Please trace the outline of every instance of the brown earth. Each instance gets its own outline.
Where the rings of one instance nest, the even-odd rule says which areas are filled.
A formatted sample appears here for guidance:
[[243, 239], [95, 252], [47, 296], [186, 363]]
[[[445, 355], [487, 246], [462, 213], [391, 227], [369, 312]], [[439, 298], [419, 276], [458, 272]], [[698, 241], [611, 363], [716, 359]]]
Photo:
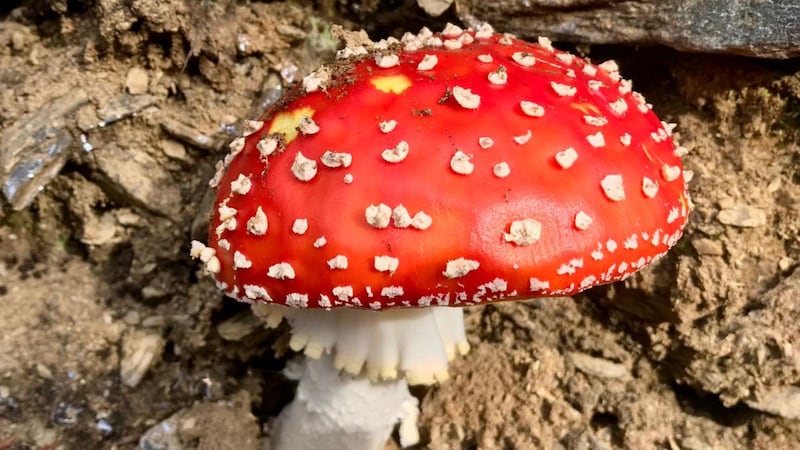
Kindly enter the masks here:
[[[290, 83], [330, 56], [337, 43], [330, 36], [331, 22], [395, 32], [400, 21], [417, 27], [430, 19], [381, 15], [371, 2], [253, 2], [169, 0], [15, 1], [0, 8], [0, 133], [19, 127], [33, 113], [78, 98], [80, 106], [62, 119], [73, 141], [61, 172], [20, 212], [4, 201], [0, 210], [0, 449], [133, 449], [147, 432], [144, 448], [262, 449], [273, 417], [292, 396], [292, 385], [279, 374], [285, 360], [285, 330], [265, 331], [243, 306], [222, 298], [187, 256], [187, 241], [202, 237], [208, 201], [207, 180], [242, 119], [254, 117]], [[691, 150], [684, 162], [696, 174], [690, 185], [695, 205], [687, 234], [667, 259], [624, 283], [591, 291], [577, 298], [544, 299], [476, 308], [467, 316], [473, 352], [453, 364], [451, 382], [421, 391], [423, 449], [798, 449], [800, 443], [800, 63], [689, 55], [661, 49], [583, 48], [595, 61], [614, 57], [665, 120], [677, 123], [681, 143]]]

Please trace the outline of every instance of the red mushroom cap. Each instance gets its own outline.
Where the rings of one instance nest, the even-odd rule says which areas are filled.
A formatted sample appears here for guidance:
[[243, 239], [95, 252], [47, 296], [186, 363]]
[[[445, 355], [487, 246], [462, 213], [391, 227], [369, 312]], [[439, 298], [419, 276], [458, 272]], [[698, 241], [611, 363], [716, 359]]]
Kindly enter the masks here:
[[487, 301], [573, 294], [586, 288], [622, 279], [664, 254], [680, 238], [689, 208], [681, 163], [670, 135], [671, 127], [662, 123], [626, 80], [620, 79], [614, 62], [596, 65], [553, 48], [545, 38], [538, 45], [483, 30], [464, 32], [450, 25], [442, 34], [407, 35], [401, 43], [379, 43], [373, 49], [345, 48], [345, 57], [305, 78], [303, 85], [264, 114], [262, 120], [245, 123], [245, 138], [237, 139], [213, 183], [219, 186], [210, 226], [208, 248], [197, 243], [192, 254], [201, 258], [229, 295], [247, 301], [263, 301], [297, 307], [348, 307], [373, 308], [476, 304]]

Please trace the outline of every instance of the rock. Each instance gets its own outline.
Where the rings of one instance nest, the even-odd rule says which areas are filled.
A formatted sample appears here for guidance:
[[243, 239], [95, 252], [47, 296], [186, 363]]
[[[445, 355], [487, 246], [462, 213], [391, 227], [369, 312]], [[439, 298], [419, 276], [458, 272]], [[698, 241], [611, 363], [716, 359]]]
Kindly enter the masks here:
[[128, 208], [121, 208], [115, 211], [115, 215], [117, 222], [121, 225], [126, 227], [137, 226], [141, 225], [142, 221], [141, 217]]
[[133, 331], [125, 336], [122, 346], [122, 358], [120, 362], [120, 377], [123, 383], [130, 387], [136, 387], [141, 381], [149, 369], [160, 357], [164, 347], [164, 340], [157, 334], [139, 331]]
[[45, 379], [52, 380], [53, 378], [53, 374], [51, 370], [46, 366], [43, 364], [37, 363], [35, 366], [36, 371], [39, 376]]
[[781, 386], [768, 389], [754, 400], [746, 400], [747, 405], [755, 409], [789, 419], [800, 419], [800, 387], [794, 386]]
[[177, 433], [180, 417], [185, 411], [181, 411], [152, 427], [144, 433], [139, 442], [139, 448], [142, 450], [183, 450], [184, 447]]
[[143, 299], [149, 301], [155, 301], [163, 299], [170, 295], [170, 291], [167, 289], [165, 289], [161, 286], [149, 285], [142, 288], [141, 293]]
[[580, 352], [570, 352], [569, 358], [578, 370], [592, 376], [609, 379], [625, 379], [630, 378], [630, 372], [625, 365], [613, 362], [606, 359], [594, 357]]
[[434, 17], [438, 17], [443, 13], [453, 4], [454, 0], [417, 0], [418, 6], [422, 9], [429, 15]]
[[177, 188], [170, 188], [176, 186], [169, 173], [152, 157], [144, 149], [136, 148], [120, 148], [114, 143], [94, 151], [92, 155], [102, 175], [102, 179], [98, 180], [100, 184], [104, 184], [107, 192], [112, 192], [131, 203], [168, 217], [173, 217], [177, 215], [182, 202]]
[[210, 151], [219, 151], [224, 145], [224, 141], [212, 139], [209, 135], [202, 132], [190, 126], [176, 120], [169, 118], [162, 118], [161, 123], [162, 128], [167, 134], [180, 141], [198, 148]]
[[197, 449], [238, 450], [258, 450], [260, 430], [257, 420], [249, 411], [249, 397], [246, 392], [241, 392], [230, 399], [220, 403], [198, 403], [189, 408], [181, 410], [147, 430], [139, 440], [139, 448], [143, 450], [174, 450]]
[[13, 50], [17, 51], [21, 51], [27, 46], [29, 36], [24, 33], [19, 31], [14, 31], [11, 36], [11, 45]]
[[130, 310], [121, 319], [125, 324], [133, 326], [140, 324], [141, 318], [138, 312], [134, 310]]
[[98, 127], [100, 120], [99, 120], [95, 106], [91, 104], [85, 104], [75, 112], [76, 123], [79, 129], [84, 132], [87, 132]]
[[[800, 268], [784, 277], [770, 290], [753, 295], [751, 303], [741, 309], [742, 313], [734, 315], [722, 325], [710, 326], [703, 330], [705, 334], [719, 333], [725, 337], [705, 345], [714, 345], [719, 353], [709, 356], [708, 351], [696, 351], [700, 346], [696, 343], [681, 356], [672, 356], [671, 360], [681, 357], [688, 358], [684, 364], [688, 375], [678, 377], [677, 381], [693, 385], [697, 389], [717, 394], [725, 407], [729, 407], [741, 402], [747, 403], [751, 408], [786, 417], [800, 418], [800, 347], [797, 340], [800, 335], [800, 301]], [[703, 276], [701, 283], [707, 279], [699, 269], [696, 276]], [[736, 280], [729, 278], [723, 284], [730, 284]]]
[[165, 139], [160, 141], [160, 147], [164, 154], [170, 158], [181, 161], [187, 162], [191, 161], [187, 154], [184, 146], [179, 142], [173, 140]]
[[82, 243], [92, 246], [101, 246], [111, 244], [119, 241], [123, 233], [112, 213], [107, 212], [99, 216], [89, 215], [84, 218], [83, 230], [80, 239]]
[[133, 95], [141, 95], [147, 93], [149, 80], [148, 73], [143, 69], [139, 67], [133, 67], [128, 71], [125, 82], [125, 87], [128, 92]]
[[239, 341], [260, 328], [264, 326], [261, 320], [248, 310], [246, 310], [234, 316], [229, 318], [217, 325], [217, 331], [222, 338], [228, 341]]
[[755, 227], [764, 226], [766, 223], [766, 214], [763, 210], [747, 205], [737, 205], [730, 208], [726, 208], [721, 210], [716, 218], [723, 224], [739, 227]]
[[656, 2], [641, 0], [598, 2], [582, 0], [501, 0], [496, 1], [474, 0], [456, 0], [456, 12], [465, 23], [473, 26], [480, 22], [489, 22], [500, 31], [513, 33], [526, 38], [544, 35], [556, 40], [597, 44], [661, 44], [685, 51], [737, 54], [771, 58], [788, 58], [800, 56], [800, 22], [796, 19], [800, 13], [800, 5], [782, 0], [746, 0], [733, 2], [726, 0], [700, 0], [689, 2], [681, 0], [664, 0]]
[[722, 243], [708, 238], [696, 238], [691, 241], [692, 245], [695, 249], [699, 255], [716, 256], [722, 256], [724, 253], [724, 251]]
[[165, 325], [166, 321], [164, 317], [159, 315], [153, 315], [155, 316], [150, 316], [146, 318], [142, 321], [142, 326], [148, 328], [152, 328], [161, 327]]
[[58, 174], [68, 159], [68, 150], [73, 142], [72, 135], [65, 129], [72, 119], [73, 112], [88, 101], [88, 95], [83, 90], [75, 90], [46, 104], [40, 109], [24, 115], [0, 132], [0, 181], [4, 195], [15, 210], [21, 210], [28, 206], [38, 192]]
[[222, 126], [231, 126], [235, 125], [238, 121], [239, 120], [236, 116], [229, 114], [225, 114], [220, 117], [219, 121]]
[[127, 94], [121, 94], [111, 99], [101, 108], [96, 112], [102, 120], [98, 126], [104, 127], [112, 123], [134, 115], [143, 109], [154, 104], [159, 100], [155, 96], [143, 95], [134, 96]]

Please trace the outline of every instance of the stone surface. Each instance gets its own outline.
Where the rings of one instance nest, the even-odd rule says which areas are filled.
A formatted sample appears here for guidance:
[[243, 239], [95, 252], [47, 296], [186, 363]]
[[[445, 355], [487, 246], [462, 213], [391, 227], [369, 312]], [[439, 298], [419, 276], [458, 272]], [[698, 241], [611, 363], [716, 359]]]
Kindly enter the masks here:
[[147, 153], [137, 148], [123, 148], [113, 144], [96, 150], [92, 154], [102, 175], [101, 183], [112, 193], [124, 197], [126, 202], [130, 202], [169, 217], [176, 215], [179, 209], [180, 195], [177, 190], [161, 188], [163, 182], [171, 182], [172, 176]]
[[56, 99], [39, 109], [24, 115], [0, 132], [0, 180], [5, 197], [17, 211], [25, 208], [42, 187], [55, 177], [66, 162], [68, 150], [73, 141], [72, 135], [65, 129], [72, 119], [73, 112], [88, 100], [86, 91], [76, 90]]
[[103, 121], [98, 125], [103, 127], [115, 122], [132, 116], [145, 108], [154, 104], [158, 101], [157, 97], [146, 95], [133, 96], [128, 94], [121, 94], [110, 100], [103, 106], [97, 112]]
[[210, 151], [215, 151], [221, 149], [224, 143], [222, 141], [213, 139], [209, 135], [198, 130], [189, 125], [168, 117], [164, 117], [161, 121], [161, 125], [165, 133], [177, 140], [193, 146], [199, 148]]
[[627, 44], [660, 44], [687, 51], [729, 53], [772, 58], [787, 58], [800, 55], [800, 3], [781, 0], [742, 0], [738, 1], [718, 0], [665, 0], [657, 2], [641, 0], [606, 1], [566, 0], [502, 0], [489, 2], [484, 0], [456, 0], [457, 13], [469, 25], [486, 20], [501, 31], [514, 33], [524, 37], [544, 35], [556, 40], [600, 44], [622, 43]]

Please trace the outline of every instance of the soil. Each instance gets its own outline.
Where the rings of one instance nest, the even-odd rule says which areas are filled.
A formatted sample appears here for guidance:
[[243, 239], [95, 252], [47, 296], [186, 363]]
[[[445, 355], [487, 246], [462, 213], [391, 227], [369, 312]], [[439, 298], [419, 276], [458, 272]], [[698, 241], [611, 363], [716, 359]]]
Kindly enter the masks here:
[[[240, 120], [256, 117], [293, 82], [330, 57], [337, 46], [329, 31], [333, 22], [379, 35], [428, 24], [441, 28], [445, 19], [393, 16], [371, 2], [256, 2], [168, 0], [10, 1], [0, 7], [0, 134], [22, 127], [33, 114], [54, 111], [56, 105], [77, 104], [59, 119], [69, 142], [62, 165], [22, 209], [4, 200], [0, 209], [0, 449], [265, 449], [271, 421], [293, 395], [293, 384], [280, 374], [287, 358], [285, 329], [267, 331], [242, 306], [223, 298], [188, 257], [188, 241], [203, 236], [209, 201], [207, 182], [228, 141], [239, 132]], [[467, 313], [472, 353], [453, 362], [450, 382], [414, 391], [421, 399], [423, 449], [800, 449], [800, 168], [800, 62], [683, 54], [666, 49], [580, 48], [596, 61], [614, 57], [663, 119], [677, 123], [680, 143], [690, 150], [684, 162], [695, 174], [690, 186], [695, 205], [686, 235], [668, 257], [624, 283], [592, 290], [580, 296], [480, 307]]]

